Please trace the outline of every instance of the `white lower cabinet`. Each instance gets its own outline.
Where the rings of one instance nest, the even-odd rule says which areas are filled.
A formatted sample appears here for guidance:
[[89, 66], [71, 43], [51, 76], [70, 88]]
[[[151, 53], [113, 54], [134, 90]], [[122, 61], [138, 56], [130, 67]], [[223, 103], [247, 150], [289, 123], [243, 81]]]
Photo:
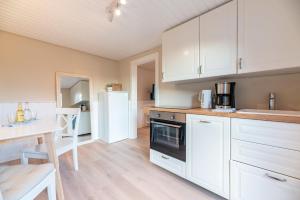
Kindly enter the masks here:
[[231, 177], [230, 194], [231, 200], [300, 200], [300, 153], [299, 149], [300, 139], [299, 135], [300, 125], [298, 124], [274, 122], [256, 120], [238, 119], [231, 119], [232, 140], [231, 153]]
[[300, 162], [299, 139], [300, 124], [292, 124], [254, 120], [240, 119], [232, 119], [224, 117], [187, 114], [186, 119], [186, 163], [150, 149], [150, 160], [154, 163], [202, 187], [227, 199], [234, 200], [300, 200]]
[[275, 172], [296, 178], [300, 179], [300, 151], [296, 151], [288, 149], [280, 148], [272, 146], [242, 141], [240, 140], [232, 139], [231, 144], [231, 158], [232, 160], [247, 164]]
[[187, 141], [186, 146], [187, 150], [186, 161], [187, 172], [186, 176], [188, 180], [219, 195], [229, 199], [229, 179], [230, 147], [230, 118], [198, 115], [187, 115]]
[[91, 113], [89, 112], [81, 112], [80, 117], [79, 126], [78, 135], [82, 135], [91, 133], [91, 116], [90, 118]]
[[233, 161], [232, 160], [231, 165], [231, 200], [300, 200], [300, 180], [279, 174], [270, 171]]
[[154, 150], [150, 149], [150, 161], [155, 164], [177, 175], [181, 177], [185, 178], [186, 167], [186, 163], [184, 162], [169, 156]]

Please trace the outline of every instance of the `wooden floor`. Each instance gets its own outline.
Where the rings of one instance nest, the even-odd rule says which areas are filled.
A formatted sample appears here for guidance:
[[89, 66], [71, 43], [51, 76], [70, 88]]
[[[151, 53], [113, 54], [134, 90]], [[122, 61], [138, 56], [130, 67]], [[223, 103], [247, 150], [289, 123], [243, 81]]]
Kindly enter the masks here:
[[[138, 139], [134, 140], [128, 140], [113, 144], [108, 145], [101, 142], [97, 142], [84, 145], [79, 147], [79, 172], [73, 171], [71, 154], [66, 154], [60, 158], [61, 172], [63, 184], [66, 200], [158, 200], [216, 200], [221, 198], [191, 183], [172, 174], [149, 162], [149, 129], [140, 129]], [[36, 198], [39, 200], [47, 199], [45, 193]]]

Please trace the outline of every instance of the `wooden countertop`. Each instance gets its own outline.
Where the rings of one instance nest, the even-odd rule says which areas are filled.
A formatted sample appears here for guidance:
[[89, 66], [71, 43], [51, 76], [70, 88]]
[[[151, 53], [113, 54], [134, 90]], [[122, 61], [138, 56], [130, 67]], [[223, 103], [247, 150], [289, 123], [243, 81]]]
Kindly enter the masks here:
[[145, 107], [144, 110], [145, 113], [149, 113], [150, 111], [171, 112], [181, 113], [190, 114], [204, 115], [213, 116], [227, 117], [232, 118], [251, 119], [255, 120], [272, 121], [276, 122], [295, 123], [300, 124], [300, 115], [299, 117], [295, 116], [273, 115], [269, 114], [256, 114], [236, 113], [238, 112], [232, 113], [218, 112], [214, 112], [210, 109], [203, 109], [199, 108], [189, 109], [176, 109], [170, 108], [150, 107]]

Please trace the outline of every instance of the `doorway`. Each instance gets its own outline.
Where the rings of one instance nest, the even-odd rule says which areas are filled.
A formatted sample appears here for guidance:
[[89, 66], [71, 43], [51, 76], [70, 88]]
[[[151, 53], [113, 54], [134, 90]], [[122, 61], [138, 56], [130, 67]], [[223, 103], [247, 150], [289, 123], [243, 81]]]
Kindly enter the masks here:
[[63, 73], [57, 73], [56, 77], [57, 81], [57, 107], [68, 108], [80, 108], [81, 110], [80, 120], [79, 122], [78, 141], [79, 145], [88, 143], [93, 141], [92, 122], [92, 116], [91, 112], [92, 108], [91, 102], [92, 98], [91, 79], [88, 77], [80, 75]]
[[[140, 126], [147, 126], [148, 120], [143, 111], [143, 107], [148, 106], [159, 106], [159, 53], [153, 53], [131, 62], [131, 82], [130, 105], [130, 121], [129, 128], [130, 132], [129, 137], [133, 139], [137, 138], [137, 131]], [[145, 72], [144, 75], [148, 75], [151, 77], [147, 77], [148, 80], [143, 80], [147, 78], [145, 77], [140, 77], [143, 72], [140, 71], [146, 71], [148, 68], [148, 72]], [[142, 81], [145, 86], [142, 86], [140, 81]], [[139, 81], [139, 78], [144, 79]]]
[[137, 123], [137, 127], [138, 129], [145, 128], [149, 126], [149, 118], [145, 115], [144, 111], [144, 107], [155, 106], [155, 61], [152, 61], [141, 65], [138, 65], [137, 70]]

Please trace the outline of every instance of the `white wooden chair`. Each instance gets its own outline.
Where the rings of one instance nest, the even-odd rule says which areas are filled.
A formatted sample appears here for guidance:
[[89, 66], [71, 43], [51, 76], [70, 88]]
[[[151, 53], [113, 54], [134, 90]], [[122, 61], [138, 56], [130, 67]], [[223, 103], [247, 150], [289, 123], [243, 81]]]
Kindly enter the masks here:
[[[73, 160], [74, 168], [77, 172], [78, 168], [78, 155], [77, 151], [78, 143], [78, 134], [80, 115], [80, 108], [57, 108], [56, 112], [57, 116], [57, 123], [62, 127], [61, 131], [55, 132], [55, 138], [57, 155], [59, 156], [71, 150], [73, 154]], [[32, 148], [26, 149], [22, 151], [21, 160], [22, 164], [28, 164], [28, 158], [43, 159], [48, 159], [47, 149], [47, 145], [43, 144], [39, 144]]]
[[0, 200], [32, 200], [40, 194], [43, 190], [47, 188], [48, 196], [48, 200], [56, 200], [55, 175], [55, 170], [53, 164], [47, 163], [48, 164], [36, 165], [26, 165], [4, 166], [0, 166]]

